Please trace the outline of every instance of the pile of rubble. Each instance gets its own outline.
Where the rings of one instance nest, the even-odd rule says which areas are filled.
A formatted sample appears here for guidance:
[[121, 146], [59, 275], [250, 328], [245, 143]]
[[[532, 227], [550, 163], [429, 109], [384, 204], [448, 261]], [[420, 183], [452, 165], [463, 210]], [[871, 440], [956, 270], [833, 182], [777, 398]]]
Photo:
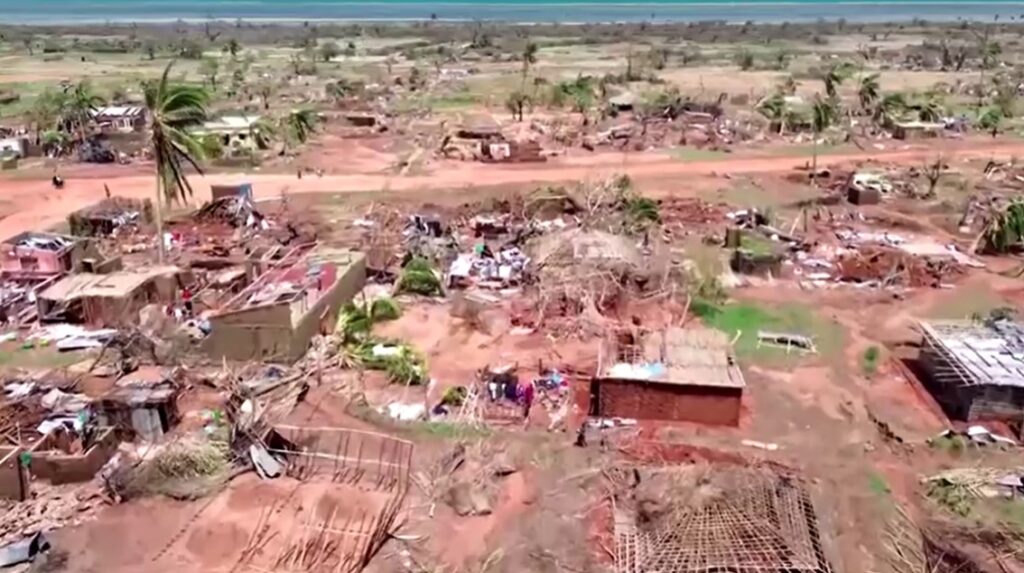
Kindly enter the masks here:
[[964, 273], [963, 267], [950, 259], [931, 259], [915, 256], [899, 249], [879, 246], [867, 246], [857, 250], [847, 251], [836, 260], [837, 275], [840, 281], [876, 285], [882, 287], [894, 286], [939, 288]]
[[33, 498], [20, 502], [0, 498], [0, 547], [7, 545], [38, 533], [43, 533], [66, 527], [72, 527], [91, 520], [109, 503], [103, 494], [101, 485], [94, 481], [73, 486], [52, 486], [42, 482], [33, 484]]

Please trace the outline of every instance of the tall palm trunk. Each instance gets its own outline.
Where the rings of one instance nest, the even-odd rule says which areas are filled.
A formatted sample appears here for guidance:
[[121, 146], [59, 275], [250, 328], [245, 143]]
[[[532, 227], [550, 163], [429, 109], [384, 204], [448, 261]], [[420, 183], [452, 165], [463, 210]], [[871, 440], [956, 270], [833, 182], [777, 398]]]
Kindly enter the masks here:
[[164, 200], [163, 179], [161, 170], [158, 166], [156, 181], [155, 220], [157, 235], [158, 257], [158, 264], [163, 265], [166, 259], [166, 254], [164, 234], [163, 216]]

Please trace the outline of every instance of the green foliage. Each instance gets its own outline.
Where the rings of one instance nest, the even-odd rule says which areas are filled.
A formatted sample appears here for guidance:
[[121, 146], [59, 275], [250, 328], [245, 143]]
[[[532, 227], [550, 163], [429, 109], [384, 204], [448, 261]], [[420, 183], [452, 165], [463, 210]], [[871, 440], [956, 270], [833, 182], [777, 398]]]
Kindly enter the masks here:
[[885, 496], [891, 493], [891, 491], [886, 481], [882, 476], [875, 472], [871, 472], [868, 477], [868, 482], [869, 488], [875, 495]]
[[445, 390], [441, 400], [441, 403], [447, 406], [454, 407], [461, 407], [468, 396], [468, 389], [464, 386], [451, 386]]
[[972, 495], [965, 487], [942, 480], [937, 480], [928, 482], [928, 487], [925, 495], [934, 502], [946, 510], [961, 517], [968, 517], [972, 512], [974, 501]]
[[838, 115], [838, 110], [832, 99], [824, 99], [819, 97], [815, 99], [812, 108], [812, 123], [815, 133], [821, 133], [831, 127], [836, 120]]
[[876, 346], [872, 346], [865, 350], [861, 363], [862, 369], [866, 376], [873, 376], [877, 371], [881, 354], [880, 349]]
[[283, 130], [289, 139], [299, 143], [305, 143], [316, 130], [318, 121], [318, 117], [314, 111], [309, 109], [301, 109], [297, 110], [292, 110], [288, 115], [283, 118], [282, 123]]
[[325, 62], [329, 62], [343, 53], [339, 45], [332, 41], [331, 42], [327, 42], [320, 46], [319, 53]]
[[223, 158], [224, 152], [223, 145], [219, 136], [215, 134], [207, 134], [201, 138], [201, 144], [205, 158], [213, 160]]
[[[369, 369], [385, 371], [392, 383], [407, 385], [419, 385], [426, 381], [427, 372], [425, 359], [411, 347], [405, 344], [380, 340], [372, 338], [368, 338], [354, 347], [354, 354], [361, 365]], [[397, 351], [383, 355], [374, 355], [373, 348], [379, 345], [389, 348], [397, 348]]]
[[1004, 116], [1003, 112], [999, 107], [993, 106], [985, 109], [978, 118], [978, 127], [993, 134], [993, 136], [997, 134]]
[[838, 89], [845, 81], [851, 77], [855, 68], [851, 62], [840, 62], [831, 65], [826, 71], [822, 78], [826, 94], [830, 100], [838, 100]]
[[441, 295], [443, 291], [440, 278], [428, 260], [421, 257], [415, 257], [406, 264], [401, 273], [395, 287], [396, 292], [416, 294], [427, 296]]
[[584, 113], [592, 107], [597, 95], [597, 81], [591, 76], [578, 75], [573, 81], [564, 81], [551, 86], [548, 96], [548, 103], [555, 107], [562, 107], [569, 104], [574, 111]]
[[878, 101], [880, 92], [879, 77], [878, 73], [863, 75], [860, 79], [858, 87], [858, 100], [863, 110], [870, 110], [874, 104]]
[[383, 297], [363, 304], [349, 303], [342, 309], [335, 329], [336, 333], [341, 335], [343, 342], [347, 344], [368, 339], [374, 325], [384, 321], [394, 320], [400, 317], [401, 311], [397, 301], [389, 297]]
[[742, 71], [749, 71], [755, 66], [755, 58], [753, 53], [748, 50], [742, 50], [736, 54], [735, 59], [736, 63]]
[[1013, 199], [1006, 208], [992, 216], [991, 220], [987, 224], [982, 234], [985, 250], [997, 253], [1004, 253], [1020, 245], [1024, 236], [1024, 200], [1018, 199]]
[[784, 95], [781, 90], [774, 93], [761, 101], [757, 107], [757, 111], [771, 122], [771, 127], [781, 133], [785, 130], [788, 107]]
[[650, 198], [642, 197], [630, 197], [625, 202], [624, 210], [626, 219], [625, 224], [628, 230], [635, 231], [644, 229], [661, 221], [658, 203]]
[[[691, 301], [691, 307], [703, 320], [706, 325], [724, 332], [732, 337], [739, 336], [734, 347], [739, 355], [752, 359], [768, 360], [785, 359], [787, 352], [783, 349], [759, 346], [758, 331], [792, 332], [813, 338], [820, 354], [831, 354], [842, 350], [842, 330], [836, 325], [820, 318], [809, 308], [801, 305], [791, 304], [778, 305], [768, 308], [746, 303], [718, 304], [703, 304], [699, 311]], [[789, 363], [783, 362], [781, 367]]]
[[169, 79], [173, 63], [168, 64], [159, 80], [144, 82], [142, 86], [147, 108], [151, 117], [150, 144], [162, 189], [162, 198], [169, 202], [188, 199], [192, 194], [192, 188], [185, 175], [184, 166], [190, 165], [201, 174], [202, 170], [198, 163], [203, 157], [203, 149], [198, 138], [190, 133], [190, 129], [202, 124], [207, 118], [207, 108], [209, 101], [209, 94], [205, 89], [191, 85], [174, 83]]
[[371, 304], [371, 310], [370, 314], [375, 322], [394, 320], [398, 319], [401, 315], [401, 309], [397, 301], [389, 297], [382, 297], [374, 300]]

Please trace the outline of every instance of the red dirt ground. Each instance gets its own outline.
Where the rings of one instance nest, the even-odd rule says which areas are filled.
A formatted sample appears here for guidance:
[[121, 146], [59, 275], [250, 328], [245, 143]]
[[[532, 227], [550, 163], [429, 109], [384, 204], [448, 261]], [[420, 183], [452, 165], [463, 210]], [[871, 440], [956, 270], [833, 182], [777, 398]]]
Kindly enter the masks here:
[[[624, 172], [634, 179], [668, 179], [711, 177], [720, 174], [787, 172], [807, 164], [807, 157], [758, 158], [733, 155], [719, 160], [684, 162], [661, 156], [657, 159], [645, 156], [643, 161], [623, 162], [619, 153], [598, 154], [592, 165], [568, 166], [553, 162], [541, 165], [491, 165], [457, 162], [437, 162], [431, 174], [400, 177], [389, 175], [331, 175], [298, 179], [292, 174], [219, 174], [193, 179], [199, 201], [207, 198], [207, 185], [247, 181], [252, 182], [257, 198], [278, 198], [283, 193], [338, 193], [389, 189], [397, 191], [466, 189], [481, 185], [548, 183], [599, 178]], [[50, 172], [40, 172], [37, 177], [27, 178], [25, 173], [17, 173], [15, 177], [0, 180], [0, 188], [10, 205], [10, 215], [0, 221], [0, 235], [9, 236], [23, 231], [45, 228], [62, 222], [68, 213], [104, 198], [106, 185], [116, 195], [138, 198], [152, 197], [154, 185], [151, 165], [140, 163], [128, 166], [106, 165], [78, 165], [62, 168], [61, 173], [68, 183], [63, 191], [54, 190], [49, 182]], [[962, 159], [1018, 156], [1024, 154], [1024, 144], [1009, 141], [970, 140], [934, 142], [926, 147], [908, 150], [824, 156], [819, 159], [819, 166], [826, 167], [859, 160], [876, 159], [915, 165], [939, 152]], [[692, 188], [692, 178], [686, 185]]]

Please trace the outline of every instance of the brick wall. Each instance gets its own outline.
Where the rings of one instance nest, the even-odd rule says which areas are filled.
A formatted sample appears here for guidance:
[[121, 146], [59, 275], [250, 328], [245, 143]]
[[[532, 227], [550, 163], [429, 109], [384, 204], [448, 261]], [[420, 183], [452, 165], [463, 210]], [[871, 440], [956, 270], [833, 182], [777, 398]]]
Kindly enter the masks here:
[[740, 388], [721, 388], [606, 379], [594, 382], [593, 391], [596, 395], [596, 415], [604, 417], [619, 417], [646, 420], [683, 421], [715, 425], [737, 426], [739, 422], [742, 392]]

